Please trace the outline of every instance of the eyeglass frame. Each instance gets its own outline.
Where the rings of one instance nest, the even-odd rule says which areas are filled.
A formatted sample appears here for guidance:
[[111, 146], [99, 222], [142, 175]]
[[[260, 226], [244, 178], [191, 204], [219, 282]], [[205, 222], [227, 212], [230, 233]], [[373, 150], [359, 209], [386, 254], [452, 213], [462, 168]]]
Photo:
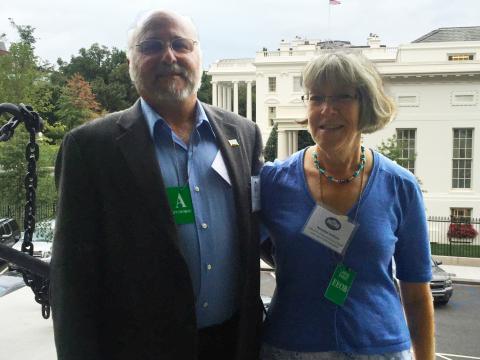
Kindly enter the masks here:
[[[162, 53], [167, 49], [167, 44], [170, 49], [176, 54], [188, 54], [194, 51], [195, 45], [197, 45], [199, 41], [188, 38], [178, 37], [174, 39], [166, 41], [159, 39], [147, 39], [142, 41], [135, 45], [139, 50], [139, 52], [143, 54], [144, 55], [152, 55]], [[179, 40], [187, 40], [191, 42], [193, 46], [192, 45], [192, 50], [183, 52], [175, 50], [172, 44]], [[163, 44], [163, 48], [161, 50], [150, 52], [146, 52], [142, 51], [142, 45], [146, 42], [150, 42]]]
[[311, 96], [310, 94], [306, 94], [301, 96], [301, 100], [307, 105], [310, 101], [318, 102], [317, 105], [320, 106], [326, 104], [328, 98], [332, 105], [345, 105], [356, 100], [360, 99], [360, 95], [357, 91], [354, 95], [344, 93], [346, 94], [330, 95], [331, 96], [323, 95], [315, 95]]

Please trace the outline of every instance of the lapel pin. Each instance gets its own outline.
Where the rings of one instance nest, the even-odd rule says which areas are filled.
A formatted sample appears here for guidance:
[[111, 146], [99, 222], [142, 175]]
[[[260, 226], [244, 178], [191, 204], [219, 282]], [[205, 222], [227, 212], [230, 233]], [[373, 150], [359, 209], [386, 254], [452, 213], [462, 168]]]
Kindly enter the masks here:
[[229, 139], [228, 141], [231, 147], [235, 147], [240, 145], [239, 144], [237, 140], [238, 139]]

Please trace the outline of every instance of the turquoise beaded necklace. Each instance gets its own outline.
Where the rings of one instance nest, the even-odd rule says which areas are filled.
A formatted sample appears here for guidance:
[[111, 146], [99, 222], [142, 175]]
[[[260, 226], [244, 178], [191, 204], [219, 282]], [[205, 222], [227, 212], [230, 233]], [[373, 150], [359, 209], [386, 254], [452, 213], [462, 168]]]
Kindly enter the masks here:
[[313, 152], [313, 160], [316, 168], [320, 174], [324, 176], [330, 181], [340, 184], [345, 184], [349, 183], [353, 180], [360, 175], [365, 166], [366, 160], [365, 151], [365, 147], [361, 144], [361, 150], [360, 161], [358, 167], [350, 177], [343, 179], [338, 179], [331, 175], [327, 173], [326, 169], [322, 168], [319, 163], [318, 158], [316, 151]]

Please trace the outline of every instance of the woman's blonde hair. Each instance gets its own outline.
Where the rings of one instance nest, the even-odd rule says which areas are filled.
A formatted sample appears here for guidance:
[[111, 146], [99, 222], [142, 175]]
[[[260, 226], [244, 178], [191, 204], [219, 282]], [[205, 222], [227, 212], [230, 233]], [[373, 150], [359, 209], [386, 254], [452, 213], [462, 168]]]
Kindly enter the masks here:
[[381, 129], [392, 120], [396, 112], [395, 104], [391, 98], [385, 93], [380, 75], [372, 63], [372, 62], [359, 53], [355, 52], [343, 52], [338, 52], [328, 53], [315, 58], [308, 63], [303, 72], [303, 86], [307, 93], [319, 91], [326, 83], [334, 88], [347, 87], [352, 87], [356, 90], [360, 103], [360, 115], [358, 129], [361, 133], [372, 133]]

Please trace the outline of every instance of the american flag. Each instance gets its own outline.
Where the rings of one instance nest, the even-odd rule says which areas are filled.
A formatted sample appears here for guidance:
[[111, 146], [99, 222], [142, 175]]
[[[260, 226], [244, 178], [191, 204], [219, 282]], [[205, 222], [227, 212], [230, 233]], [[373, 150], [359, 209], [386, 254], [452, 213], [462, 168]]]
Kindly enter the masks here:
[[337, 5], [341, 4], [341, 1], [337, 0], [329, 0], [329, 5]]

